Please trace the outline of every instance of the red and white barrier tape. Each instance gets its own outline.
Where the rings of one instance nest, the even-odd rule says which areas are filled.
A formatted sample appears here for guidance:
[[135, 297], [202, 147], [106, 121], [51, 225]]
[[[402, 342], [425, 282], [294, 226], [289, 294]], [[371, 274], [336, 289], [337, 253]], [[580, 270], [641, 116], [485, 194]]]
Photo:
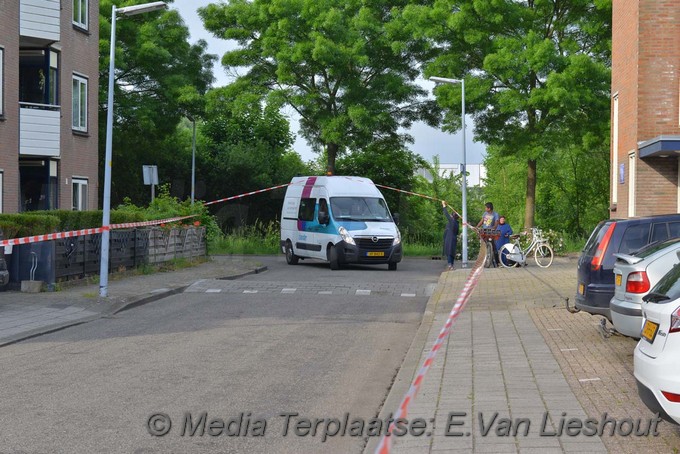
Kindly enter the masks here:
[[[453, 324], [464, 308], [468, 301], [478, 282], [483, 270], [483, 256], [480, 249], [480, 255], [475, 263], [468, 276], [461, 292], [435, 342], [412, 384], [402, 400], [396, 413], [393, 415], [392, 420], [396, 421], [400, 418], [407, 418], [409, 405], [415, 398], [419, 390], [425, 376], [429, 370], [434, 360], [437, 353], [442, 347], [452, 328]], [[394, 424], [392, 421], [387, 431], [387, 435], [383, 435], [378, 446], [375, 451], [376, 454], [389, 454], [391, 450], [391, 435]]]
[[295, 183], [287, 183], [272, 187], [259, 190], [246, 193], [233, 196], [212, 201], [204, 203], [205, 206], [236, 199], [245, 197], [281, 188], [288, 186]]
[[102, 231], [107, 230], [155, 225], [172, 222], [193, 217], [197, 215], [190, 215], [188, 216], [178, 217], [166, 219], [150, 221], [144, 221], [132, 223], [114, 224], [107, 227], [105, 226], [94, 228], [47, 234], [24, 237], [4, 240], [0, 240], [0, 247], [17, 245], [33, 243], [67, 238], [94, 234], [104, 232]]

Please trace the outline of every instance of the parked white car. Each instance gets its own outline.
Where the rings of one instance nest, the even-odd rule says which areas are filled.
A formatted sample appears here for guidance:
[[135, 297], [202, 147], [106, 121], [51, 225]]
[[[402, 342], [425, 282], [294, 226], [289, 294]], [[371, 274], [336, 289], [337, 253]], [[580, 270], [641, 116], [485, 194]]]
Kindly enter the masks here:
[[638, 392], [640, 397], [650, 410], [670, 422], [680, 425], [680, 353], [680, 263], [671, 269], [644, 298], [642, 306], [643, 322], [641, 337], [634, 351], [634, 373], [638, 386]]
[[613, 270], [615, 280], [614, 295], [610, 302], [611, 321], [616, 330], [624, 335], [639, 339], [642, 326], [642, 318], [641, 307], [642, 299], [659, 280], [676, 264], [680, 262], [678, 254], [680, 250], [680, 238], [673, 238], [660, 242], [653, 243], [631, 254], [614, 254], [616, 260]]

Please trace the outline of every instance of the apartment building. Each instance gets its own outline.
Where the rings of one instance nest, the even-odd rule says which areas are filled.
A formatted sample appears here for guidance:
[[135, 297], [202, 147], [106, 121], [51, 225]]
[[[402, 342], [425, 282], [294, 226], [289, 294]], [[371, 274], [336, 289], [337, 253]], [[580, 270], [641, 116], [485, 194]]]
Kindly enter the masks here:
[[98, 97], [99, 45], [98, 0], [0, 0], [0, 213], [8, 213], [50, 209], [66, 209], [81, 210], [97, 208], [98, 181]]
[[680, 153], [680, 2], [665, 0], [614, 0], [613, 8], [611, 143], [611, 167], [610, 214], [612, 218], [620, 218], [680, 212], [680, 175], [678, 171], [678, 157]]

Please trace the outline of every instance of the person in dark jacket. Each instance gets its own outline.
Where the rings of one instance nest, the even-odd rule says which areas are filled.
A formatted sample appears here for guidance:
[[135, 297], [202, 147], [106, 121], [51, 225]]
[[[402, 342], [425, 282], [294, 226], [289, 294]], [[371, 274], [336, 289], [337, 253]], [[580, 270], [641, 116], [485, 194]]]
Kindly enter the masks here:
[[500, 235], [495, 244], [496, 248], [496, 257], [497, 261], [503, 259], [501, 260], [507, 261], [507, 258], [501, 257], [498, 256], [498, 253], [503, 245], [509, 243], [510, 237], [513, 233], [513, 231], [509, 224], [507, 224], [504, 216], [500, 216], [499, 219], [498, 230], [500, 231]]
[[444, 234], [444, 246], [443, 250], [444, 254], [447, 257], [448, 267], [449, 271], [454, 269], [454, 259], [456, 254], [457, 244], [457, 238], [459, 231], [458, 217], [457, 213], [450, 214], [446, 207], [446, 202], [442, 201], [442, 206], [443, 212], [447, 220], [447, 225]]

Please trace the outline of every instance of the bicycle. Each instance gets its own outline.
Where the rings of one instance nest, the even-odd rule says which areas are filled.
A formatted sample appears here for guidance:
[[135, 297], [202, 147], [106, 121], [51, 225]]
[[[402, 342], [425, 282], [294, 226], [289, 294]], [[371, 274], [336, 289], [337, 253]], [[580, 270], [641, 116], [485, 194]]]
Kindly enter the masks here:
[[501, 265], [507, 268], [519, 266], [526, 266], [526, 260], [528, 255], [533, 251], [535, 260], [537, 265], [542, 268], [547, 268], [552, 264], [554, 256], [553, 250], [545, 239], [543, 238], [541, 229], [536, 228], [532, 228], [532, 240], [530, 244], [526, 249], [522, 250], [519, 241], [520, 235], [513, 235], [510, 237], [514, 242], [503, 245], [498, 252], [499, 256], [499, 261]]
[[497, 257], [495, 249], [495, 242], [500, 236], [500, 231], [495, 229], [483, 228], [478, 231], [479, 236], [484, 242], [486, 248], [484, 264], [484, 268], [496, 267], [498, 263]]

